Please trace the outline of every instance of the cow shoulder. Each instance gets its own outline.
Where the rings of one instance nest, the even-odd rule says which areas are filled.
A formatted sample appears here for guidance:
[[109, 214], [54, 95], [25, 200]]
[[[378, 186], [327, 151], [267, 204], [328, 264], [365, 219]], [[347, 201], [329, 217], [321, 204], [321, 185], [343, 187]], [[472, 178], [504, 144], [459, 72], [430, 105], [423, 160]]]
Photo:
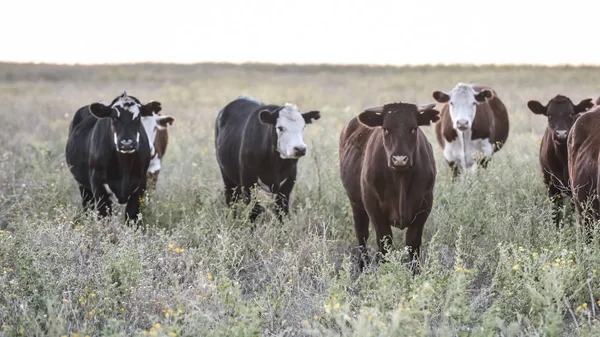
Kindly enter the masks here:
[[358, 121], [358, 117], [353, 117], [344, 129], [340, 137], [340, 147], [352, 147], [358, 149], [363, 152], [365, 151], [368, 142], [375, 129], [367, 127]]

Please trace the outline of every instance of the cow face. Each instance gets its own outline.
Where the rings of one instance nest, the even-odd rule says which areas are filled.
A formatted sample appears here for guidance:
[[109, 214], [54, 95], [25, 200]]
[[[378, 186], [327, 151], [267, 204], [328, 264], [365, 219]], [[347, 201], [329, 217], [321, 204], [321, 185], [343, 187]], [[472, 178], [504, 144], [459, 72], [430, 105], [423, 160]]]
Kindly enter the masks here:
[[151, 116], [152, 112], [158, 102], [152, 102], [142, 106], [140, 102], [137, 98], [127, 95], [125, 91], [122, 95], [114, 99], [112, 103], [108, 106], [101, 103], [94, 103], [90, 105], [90, 112], [98, 118], [110, 118], [111, 131], [113, 134], [113, 140], [118, 152], [127, 154], [136, 152], [139, 148], [140, 134], [142, 126], [141, 118]]
[[557, 95], [548, 102], [546, 106], [542, 105], [539, 101], [534, 100], [528, 101], [527, 105], [530, 110], [535, 114], [547, 116], [548, 120], [548, 126], [552, 134], [553, 141], [559, 144], [566, 144], [568, 133], [575, 121], [579, 116], [579, 114], [584, 112], [593, 106], [592, 99], [585, 99], [575, 106], [567, 96]]
[[449, 94], [439, 91], [435, 91], [433, 94], [433, 98], [440, 103], [449, 103], [449, 110], [454, 129], [461, 132], [471, 129], [476, 113], [476, 108], [478, 103], [484, 102], [488, 98], [492, 98], [492, 90], [484, 89], [477, 93], [471, 85], [462, 83], [458, 83], [454, 89]]
[[297, 106], [286, 102], [284, 106], [274, 111], [266, 110], [259, 111], [259, 118], [262, 123], [269, 124], [275, 126], [277, 140], [277, 144], [276, 148], [282, 159], [297, 159], [305, 155], [307, 150], [307, 146], [303, 141], [303, 131], [306, 125], [312, 123], [312, 121], [320, 118], [320, 111], [312, 111], [301, 114]]
[[373, 107], [367, 109], [358, 116], [359, 122], [371, 128], [380, 128], [383, 136], [383, 145], [386, 155], [388, 167], [398, 171], [405, 171], [412, 167], [417, 146], [417, 136], [418, 127], [426, 125], [439, 120], [439, 111], [433, 109], [435, 103], [422, 106], [417, 106], [413, 104], [403, 103], [394, 103], [381, 106]]
[[167, 128], [167, 125], [172, 125], [174, 118], [170, 116], [166, 115], [159, 115], [158, 113], [161, 109], [160, 103], [156, 102], [150, 102], [154, 104], [151, 116], [142, 116], [142, 123], [149, 140], [149, 144], [152, 156], [155, 152], [154, 144], [155, 140], [158, 130], [163, 130]]

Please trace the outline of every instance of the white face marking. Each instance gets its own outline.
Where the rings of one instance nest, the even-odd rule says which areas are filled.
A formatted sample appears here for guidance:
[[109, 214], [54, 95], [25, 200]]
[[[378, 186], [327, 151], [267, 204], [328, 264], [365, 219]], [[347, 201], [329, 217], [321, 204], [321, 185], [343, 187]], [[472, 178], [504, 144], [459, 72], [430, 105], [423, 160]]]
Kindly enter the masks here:
[[157, 133], [158, 129], [159, 131], [167, 128], [162, 126], [158, 123], [162, 120], [167, 118], [171, 118], [170, 116], [162, 115], [158, 115], [154, 112], [152, 116], [145, 116], [141, 117], [142, 124], [146, 132], [149, 142], [150, 151], [152, 157], [155, 153], [155, 149], [154, 144]]
[[306, 145], [303, 141], [303, 131], [305, 126], [305, 122], [297, 106], [289, 103], [286, 103], [283, 108], [279, 112], [279, 116], [276, 123], [277, 141], [277, 149], [282, 159], [296, 158], [294, 154], [294, 148], [301, 148], [306, 149]]
[[161, 169], [161, 159], [156, 156], [150, 160], [150, 164], [148, 170], [149, 173], [154, 173], [159, 170]]
[[444, 156], [447, 161], [457, 163], [462, 170], [471, 168], [477, 159], [482, 157], [482, 155], [489, 158], [493, 153], [493, 147], [488, 138], [482, 139], [471, 140], [471, 130], [466, 130], [465, 132], [452, 142], [445, 141], [444, 152]]
[[[137, 118], [139, 116], [140, 112], [141, 105], [136, 102], [135, 100], [130, 97], [125, 95], [125, 96], [121, 95], [118, 99], [112, 106], [114, 108], [119, 107], [124, 110], [131, 112], [133, 115], [133, 119]], [[120, 114], [119, 109], [116, 109], [119, 116], [120, 118]], [[133, 103], [133, 105], [130, 104]]]
[[457, 129], [460, 120], [461, 124], [467, 123], [469, 130], [471, 127], [475, 118], [477, 102], [475, 96], [477, 93], [470, 84], [458, 83], [453, 90], [449, 93], [450, 99], [448, 103], [449, 107], [450, 115], [454, 127], [458, 132], [462, 131]]
[[118, 142], [117, 135], [118, 134], [114, 133], [114, 142], [116, 147], [117, 145], [117, 150], [118, 148]]

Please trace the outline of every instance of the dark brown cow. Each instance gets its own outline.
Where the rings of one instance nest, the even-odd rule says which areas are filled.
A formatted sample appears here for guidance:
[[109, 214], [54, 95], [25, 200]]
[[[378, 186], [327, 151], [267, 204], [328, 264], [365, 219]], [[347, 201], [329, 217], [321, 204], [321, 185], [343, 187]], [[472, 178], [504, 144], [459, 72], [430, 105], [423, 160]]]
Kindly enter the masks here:
[[361, 253], [360, 269], [364, 268], [364, 262], [362, 257], [366, 257], [366, 245], [369, 235], [369, 221], [373, 224], [376, 233], [380, 254], [385, 256], [392, 241], [391, 226], [406, 229], [405, 242], [409, 249], [411, 260], [418, 259], [424, 225], [431, 211], [436, 173], [435, 161], [431, 144], [419, 127], [439, 120], [439, 111], [433, 109], [435, 104], [418, 107], [414, 104], [402, 103], [393, 103], [367, 109], [356, 117], [352, 118], [341, 133], [339, 144], [339, 156], [342, 182], [350, 201], [353, 212], [355, 231]]
[[574, 122], [580, 114], [592, 106], [591, 99], [584, 99], [576, 106], [567, 96], [558, 95], [553, 98], [544, 106], [539, 101], [531, 100], [527, 103], [528, 108], [535, 114], [547, 116], [548, 124], [542, 139], [540, 147], [539, 160], [545, 183], [548, 189], [549, 198], [554, 202], [553, 219], [559, 229], [560, 227], [562, 200], [561, 195], [571, 196], [568, 167], [567, 138], [569, 132]]
[[599, 220], [600, 211], [599, 194], [597, 187], [599, 183], [600, 137], [600, 106], [595, 106], [587, 112], [583, 113], [575, 122], [568, 136], [567, 146], [568, 148], [568, 166], [572, 197], [581, 222], [586, 230], [588, 244], [592, 238], [591, 232], [593, 224]]
[[168, 136], [167, 125], [172, 125], [174, 118], [170, 116], [166, 116], [155, 113], [152, 116], [143, 118], [144, 127], [149, 138], [152, 143], [151, 150], [151, 161], [147, 171], [148, 189], [150, 191], [155, 190], [158, 177], [160, 171], [163, 157], [166, 152], [168, 141]]
[[500, 150], [508, 138], [509, 130], [509, 120], [506, 107], [492, 88], [462, 83], [458, 83], [449, 94], [439, 91], [433, 93], [434, 99], [440, 103], [448, 103], [441, 110], [441, 121], [437, 124], [435, 129], [438, 142], [443, 149], [444, 156], [448, 164], [452, 169], [454, 179], [462, 172], [473, 166], [476, 162], [485, 168], [494, 153]]

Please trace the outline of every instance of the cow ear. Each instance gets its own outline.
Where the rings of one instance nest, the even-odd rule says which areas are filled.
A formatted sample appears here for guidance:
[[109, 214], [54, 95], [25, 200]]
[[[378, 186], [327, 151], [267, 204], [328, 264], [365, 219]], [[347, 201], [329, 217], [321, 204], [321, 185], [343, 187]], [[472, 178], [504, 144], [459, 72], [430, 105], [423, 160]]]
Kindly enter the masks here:
[[574, 112], [575, 114], [587, 111], [589, 109], [594, 106], [594, 103], [592, 103], [592, 99], [588, 98], [589, 99], [584, 99], [578, 104], [574, 107]]
[[266, 124], [270, 124], [274, 125], [277, 124], [278, 115], [279, 115], [278, 111], [272, 112], [268, 109], [264, 109], [259, 112], [259, 118], [262, 123]]
[[111, 117], [112, 115], [112, 108], [101, 103], [94, 103], [89, 106], [90, 113], [98, 118], [102, 118]]
[[358, 121], [364, 125], [371, 127], [378, 127], [382, 126], [383, 122], [383, 106], [379, 106], [377, 107], [372, 107], [367, 109], [358, 115]]
[[155, 113], [157, 114], [162, 110], [161, 103], [156, 101], [152, 101], [142, 106], [140, 111], [142, 116], [151, 116]]
[[447, 94], [443, 92], [439, 91], [434, 91], [432, 95], [435, 100], [440, 103], [446, 103], [450, 100], [450, 96]]
[[418, 119], [417, 119], [419, 127], [420, 126], [424, 126], [429, 125], [433, 122], [434, 123], [440, 120], [440, 111], [433, 109], [429, 108], [431, 109], [425, 109], [423, 112], [419, 113]]
[[303, 112], [302, 116], [304, 119], [306, 124], [308, 124], [312, 123], [313, 120], [318, 120], [320, 117], [320, 112], [318, 111], [312, 111], [304, 113]]
[[156, 124], [157, 124], [159, 129], [164, 129], [168, 126], [166, 125], [172, 125], [174, 121], [174, 118], [170, 116], [166, 115], [162, 116], [156, 116]]
[[531, 100], [527, 102], [528, 109], [529, 108], [534, 114], [543, 115], [547, 115], [547, 107], [542, 105], [539, 101], [533, 100]]
[[475, 94], [475, 98], [477, 102], [484, 102], [487, 98], [491, 98], [492, 97], [492, 93], [491, 90], [487, 89], [484, 89], [479, 92]]

